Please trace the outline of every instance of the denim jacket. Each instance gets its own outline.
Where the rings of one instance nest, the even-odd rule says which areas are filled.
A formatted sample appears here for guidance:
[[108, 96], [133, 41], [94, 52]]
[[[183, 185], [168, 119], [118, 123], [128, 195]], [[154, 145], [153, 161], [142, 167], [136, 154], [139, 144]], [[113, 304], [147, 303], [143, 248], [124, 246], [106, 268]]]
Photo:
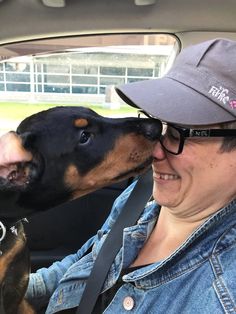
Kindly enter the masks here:
[[[174, 252], [170, 256], [163, 260], [136, 270], [123, 276], [124, 284], [117, 292], [112, 301], [103, 313], [110, 314], [132, 312], [138, 314], [154, 313], [165, 314], [183, 314], [236, 313], [236, 199], [213, 215], [191, 234], [185, 242]], [[46, 313], [50, 314], [65, 309], [77, 307], [95, 259], [107, 234], [114, 223], [125, 201], [136, 183], [134, 183], [120, 195], [114, 204], [110, 214], [103, 226], [93, 238], [89, 239], [77, 253], [66, 257], [60, 262], [54, 263], [51, 267], [38, 270], [36, 274], [31, 274], [29, 287], [27, 293], [27, 297], [32, 304], [37, 305], [49, 303]], [[123, 229], [123, 245], [116, 257], [111, 267], [103, 288], [103, 292], [115, 284], [122, 269], [128, 267], [132, 263], [152, 231], [155, 225], [160, 209], [158, 205], [153, 201], [146, 206], [136, 225]], [[89, 254], [85, 254], [89, 247], [93, 247]]]

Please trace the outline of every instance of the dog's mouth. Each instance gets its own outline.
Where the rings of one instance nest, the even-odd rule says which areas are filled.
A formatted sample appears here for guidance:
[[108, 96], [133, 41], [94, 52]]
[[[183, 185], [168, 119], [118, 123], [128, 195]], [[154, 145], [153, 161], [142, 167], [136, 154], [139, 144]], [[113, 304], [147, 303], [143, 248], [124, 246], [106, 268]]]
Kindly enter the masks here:
[[0, 149], [1, 153], [0, 158], [0, 191], [11, 190], [20, 191], [24, 190], [41, 175], [42, 169], [42, 159], [37, 152], [33, 152], [29, 149], [25, 148], [23, 144], [23, 140], [21, 136], [15, 132], [12, 131], [7, 133], [0, 137]]
[[33, 183], [42, 175], [43, 169], [42, 163], [41, 159], [37, 157], [32, 160], [33, 161], [27, 162], [19, 162], [0, 168], [0, 189], [4, 191], [5, 190], [23, 191], [28, 189], [31, 185]]
[[30, 163], [19, 163], [21, 164], [11, 165], [9, 168], [9, 172], [6, 178], [6, 180], [10, 183], [15, 184], [21, 186], [27, 185], [29, 182], [29, 175]]

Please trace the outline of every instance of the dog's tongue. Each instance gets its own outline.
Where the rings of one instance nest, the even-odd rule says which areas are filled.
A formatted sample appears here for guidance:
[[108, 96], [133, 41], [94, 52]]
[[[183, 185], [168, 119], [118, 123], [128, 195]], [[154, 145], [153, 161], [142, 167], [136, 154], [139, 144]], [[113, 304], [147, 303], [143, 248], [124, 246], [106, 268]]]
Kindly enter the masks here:
[[24, 149], [20, 138], [15, 132], [8, 132], [0, 137], [0, 177], [6, 177], [9, 173], [10, 171], [14, 170], [14, 167], [16, 167], [16, 164], [31, 161], [32, 159], [32, 154]]

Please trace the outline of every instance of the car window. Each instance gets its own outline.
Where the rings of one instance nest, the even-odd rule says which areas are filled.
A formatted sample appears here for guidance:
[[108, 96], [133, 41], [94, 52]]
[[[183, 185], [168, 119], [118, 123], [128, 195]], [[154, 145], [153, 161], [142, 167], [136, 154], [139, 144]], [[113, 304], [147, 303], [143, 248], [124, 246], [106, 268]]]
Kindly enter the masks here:
[[27, 116], [39, 111], [58, 105], [72, 105], [87, 106], [104, 115], [111, 116], [136, 115], [136, 110], [128, 106], [120, 100], [115, 91], [113, 86], [125, 83], [157, 78], [163, 75], [171, 65], [179, 49], [178, 42], [175, 37], [165, 34], [130, 34], [114, 35], [104, 35], [73, 37], [50, 39], [16, 43], [0, 47], [0, 134], [11, 129], [15, 129], [19, 122]]

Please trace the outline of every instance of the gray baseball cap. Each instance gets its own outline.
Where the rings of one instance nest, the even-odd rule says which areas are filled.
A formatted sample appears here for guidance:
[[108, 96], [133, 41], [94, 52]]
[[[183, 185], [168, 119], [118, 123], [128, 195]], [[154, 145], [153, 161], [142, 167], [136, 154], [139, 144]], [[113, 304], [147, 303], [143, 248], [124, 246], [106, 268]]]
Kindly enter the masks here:
[[195, 45], [183, 49], [176, 59], [174, 65], [166, 75], [158, 79], [152, 79], [123, 85], [116, 87], [116, 91], [125, 102], [131, 105], [142, 109], [151, 115], [164, 121], [178, 124], [191, 125], [205, 125], [214, 124], [232, 121], [236, 121], [236, 42], [228, 39], [215, 39]]

